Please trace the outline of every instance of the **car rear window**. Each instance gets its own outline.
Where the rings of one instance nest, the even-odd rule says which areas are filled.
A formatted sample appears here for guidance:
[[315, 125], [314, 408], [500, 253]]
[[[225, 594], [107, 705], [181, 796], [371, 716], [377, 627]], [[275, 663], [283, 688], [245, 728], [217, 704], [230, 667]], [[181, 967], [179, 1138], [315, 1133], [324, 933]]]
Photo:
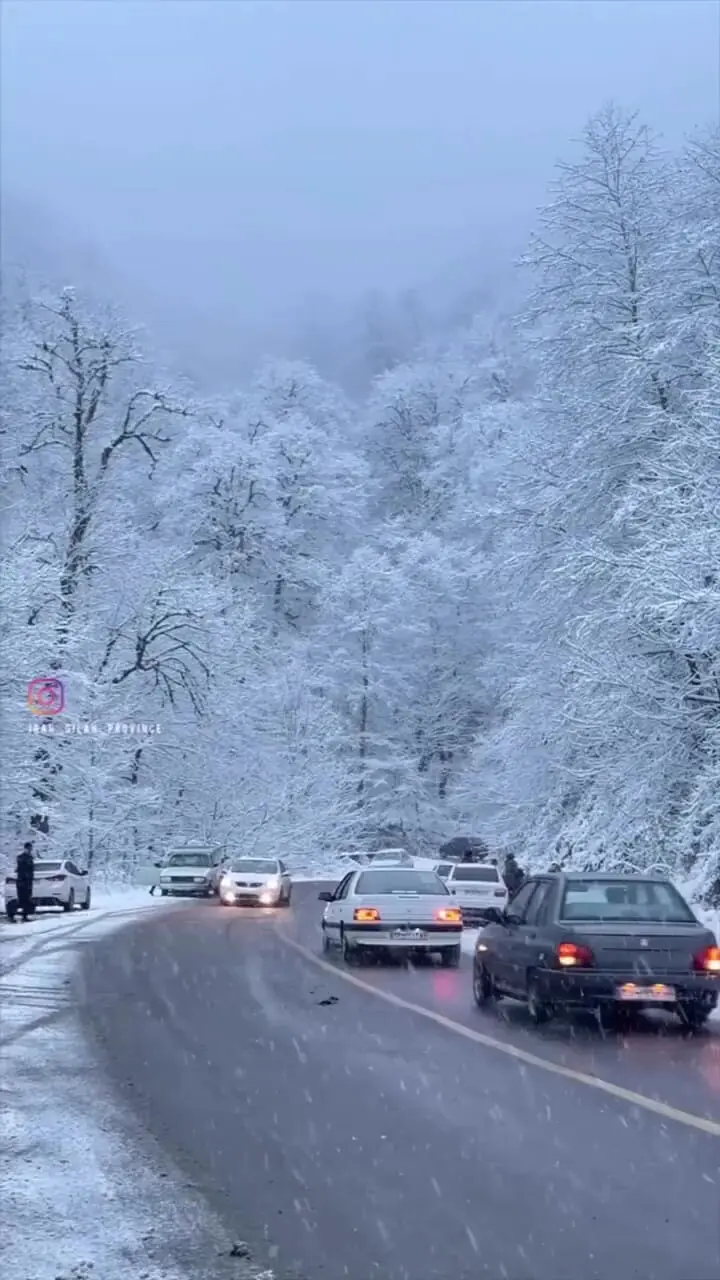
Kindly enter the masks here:
[[500, 879], [499, 873], [496, 867], [468, 866], [457, 866], [452, 877], [453, 881], [492, 883], [498, 883]]
[[62, 871], [63, 863], [59, 861], [36, 861], [34, 864], [34, 872], [53, 872]]
[[203, 867], [211, 865], [211, 859], [209, 854], [187, 852], [189, 853], [180, 853], [171, 855], [167, 861], [167, 865], [173, 867]]
[[565, 921], [598, 921], [615, 922], [630, 921], [668, 923], [693, 923], [696, 919], [687, 904], [672, 884], [665, 881], [643, 881], [618, 879], [612, 881], [587, 878], [569, 882], [565, 888], [559, 917]]
[[439, 865], [436, 869], [438, 876], [444, 879], [449, 875], [452, 869], [453, 863], [446, 863], [448, 864]]
[[276, 861], [257, 859], [235, 859], [232, 864], [232, 871], [242, 873], [267, 874], [275, 874], [279, 870]]
[[364, 896], [399, 893], [414, 893], [426, 895], [450, 895], [443, 881], [435, 873], [430, 871], [379, 870], [364, 872], [358, 879], [355, 890], [356, 894]]

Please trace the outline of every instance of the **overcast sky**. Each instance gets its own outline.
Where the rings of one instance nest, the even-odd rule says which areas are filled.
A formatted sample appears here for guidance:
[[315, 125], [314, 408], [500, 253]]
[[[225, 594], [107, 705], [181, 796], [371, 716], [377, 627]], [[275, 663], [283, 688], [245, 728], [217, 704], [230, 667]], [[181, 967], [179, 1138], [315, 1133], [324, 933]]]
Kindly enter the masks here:
[[30, 199], [107, 253], [108, 260], [175, 304], [202, 300], [204, 310], [262, 318], [281, 311], [309, 289], [359, 290], [373, 285], [402, 286], [486, 241], [498, 253], [524, 235], [555, 162], [590, 114], [610, 97], [637, 108], [674, 143], [691, 127], [718, 115], [719, 11], [717, 0], [261, 0], [7, 0], [3, 7], [2, 72], [2, 176], [5, 191]]

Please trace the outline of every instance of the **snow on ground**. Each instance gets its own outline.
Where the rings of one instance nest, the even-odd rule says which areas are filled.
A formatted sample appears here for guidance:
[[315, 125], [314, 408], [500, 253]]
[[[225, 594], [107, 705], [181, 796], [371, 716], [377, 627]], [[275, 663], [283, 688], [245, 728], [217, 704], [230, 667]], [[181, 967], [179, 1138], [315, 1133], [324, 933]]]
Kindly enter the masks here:
[[144, 892], [96, 894], [92, 911], [51, 917], [4, 930], [0, 958], [0, 1000], [2, 1004], [2, 1132], [10, 1170], [0, 1230], [0, 1248], [6, 1280], [192, 1280], [275, 1280], [273, 1273], [245, 1260], [242, 1246], [236, 1247], [199, 1198], [177, 1181], [179, 1177], [130, 1112], [109, 1093], [100, 1067], [81, 1030], [72, 975], [82, 949], [147, 910], [173, 911], [183, 904], [156, 903]]

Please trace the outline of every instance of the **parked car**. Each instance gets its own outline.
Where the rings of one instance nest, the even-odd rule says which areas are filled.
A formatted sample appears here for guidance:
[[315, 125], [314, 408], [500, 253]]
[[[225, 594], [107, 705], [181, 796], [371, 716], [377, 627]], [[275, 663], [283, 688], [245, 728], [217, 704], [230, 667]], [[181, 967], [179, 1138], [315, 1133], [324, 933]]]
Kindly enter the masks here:
[[446, 862], [438, 865], [437, 870], [438, 874], [462, 909], [465, 927], [484, 924], [492, 917], [493, 910], [504, 910], [508, 901], [508, 890], [497, 866], [493, 862], [484, 864], [464, 862], [456, 863]]
[[239, 857], [229, 861], [219, 882], [219, 896], [221, 905], [238, 906], [246, 905], [287, 907], [291, 904], [292, 880], [283, 861], [279, 859]]
[[[66, 913], [78, 906], [87, 911], [91, 904], [91, 890], [88, 871], [79, 869], [74, 861], [69, 859], [49, 860], [37, 859], [34, 866], [32, 910], [42, 907], [61, 907]], [[4, 894], [6, 915], [11, 921], [16, 917], [18, 908], [16, 884], [16, 876], [12, 873], [5, 878]]]
[[529, 877], [503, 910], [479, 934], [474, 955], [473, 988], [476, 1003], [482, 1008], [501, 995], [525, 1001], [535, 1024], [572, 1009], [613, 1010], [633, 1008], [661, 1008], [675, 1012], [686, 1026], [696, 1028], [704, 1024], [717, 1004], [720, 987], [720, 952], [715, 935], [699, 921], [671, 881], [666, 878], [608, 874], [556, 873]]
[[334, 891], [320, 893], [319, 898], [326, 903], [322, 919], [322, 945], [325, 952], [339, 947], [346, 963], [351, 964], [371, 953], [440, 954], [445, 965], [457, 968], [461, 957], [462, 913], [442, 881], [433, 871], [401, 867], [375, 867], [366, 869], [356, 869], [347, 874]]
[[205, 848], [190, 848], [171, 852], [164, 862], [159, 865], [157, 880], [162, 896], [175, 895], [210, 897], [215, 893], [215, 863], [213, 851]]

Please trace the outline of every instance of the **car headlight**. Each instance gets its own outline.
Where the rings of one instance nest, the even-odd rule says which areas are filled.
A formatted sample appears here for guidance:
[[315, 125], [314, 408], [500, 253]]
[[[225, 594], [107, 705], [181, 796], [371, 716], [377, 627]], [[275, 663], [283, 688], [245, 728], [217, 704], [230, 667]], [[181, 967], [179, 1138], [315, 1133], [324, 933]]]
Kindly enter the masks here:
[[224, 890], [231, 890], [233, 887], [233, 882], [227, 875], [223, 875], [220, 881], [220, 888]]
[[280, 887], [280, 880], [278, 876], [271, 876], [266, 882], [265, 888], [268, 890], [274, 890]]
[[197, 876], [195, 877], [194, 878], [194, 883], [204, 883], [207, 878], [208, 877], [202, 876]]

